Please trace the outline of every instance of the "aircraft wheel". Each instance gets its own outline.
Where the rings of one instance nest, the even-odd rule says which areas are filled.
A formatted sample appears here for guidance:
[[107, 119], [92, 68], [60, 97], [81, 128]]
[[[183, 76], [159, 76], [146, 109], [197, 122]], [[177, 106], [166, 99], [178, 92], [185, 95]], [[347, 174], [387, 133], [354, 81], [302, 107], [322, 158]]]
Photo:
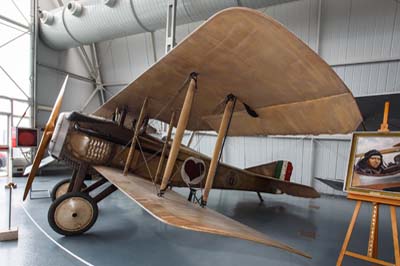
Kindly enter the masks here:
[[73, 192], [69, 193], [66, 193], [55, 200], [50, 207], [48, 213], [48, 221], [53, 230], [58, 233], [67, 236], [78, 235], [84, 233], [92, 227], [96, 221], [98, 216], [98, 207], [96, 202], [88, 194], [80, 192]]
[[[60, 181], [54, 186], [51, 192], [51, 197], [52, 201], [53, 201], [59, 197], [67, 193], [67, 192], [71, 179], [67, 178]], [[82, 190], [86, 188], [87, 186], [84, 184], [83, 183]]]

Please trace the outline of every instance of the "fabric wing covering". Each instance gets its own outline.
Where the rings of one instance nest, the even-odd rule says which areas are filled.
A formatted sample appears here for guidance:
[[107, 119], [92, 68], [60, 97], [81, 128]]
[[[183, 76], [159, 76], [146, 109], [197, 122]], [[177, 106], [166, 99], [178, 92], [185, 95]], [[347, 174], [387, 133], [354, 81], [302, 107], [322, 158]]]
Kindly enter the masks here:
[[192, 204], [179, 194], [173, 191], [169, 191], [162, 197], [157, 196], [155, 192], [156, 187], [149, 181], [131, 174], [124, 176], [121, 170], [103, 166], [94, 166], [94, 168], [127, 196], [133, 200], [154, 217], [162, 222], [178, 228], [242, 239], [277, 248], [309, 258], [309, 255], [270, 238], [262, 233], [231, 219], [208, 208], [203, 208], [198, 205]]
[[[235, 95], [238, 99], [228, 135], [277, 135], [350, 133], [363, 121], [358, 107], [350, 91], [329, 65], [325, 62], [305, 44], [278, 22], [255, 10], [244, 8], [231, 8], [220, 12], [209, 19], [187, 37], [170, 52], [97, 110], [94, 115], [110, 118], [116, 107], [127, 106], [130, 118], [127, 122], [138, 116], [145, 97], [149, 99], [148, 116], [168, 123], [172, 112], [180, 109], [183, 103], [187, 86], [181, 89], [184, 82], [192, 71], [199, 73], [198, 84], [187, 130], [218, 130], [222, 116], [224, 99], [230, 94]], [[258, 117], [254, 118], [247, 113], [241, 101], [245, 103], [258, 113]]]

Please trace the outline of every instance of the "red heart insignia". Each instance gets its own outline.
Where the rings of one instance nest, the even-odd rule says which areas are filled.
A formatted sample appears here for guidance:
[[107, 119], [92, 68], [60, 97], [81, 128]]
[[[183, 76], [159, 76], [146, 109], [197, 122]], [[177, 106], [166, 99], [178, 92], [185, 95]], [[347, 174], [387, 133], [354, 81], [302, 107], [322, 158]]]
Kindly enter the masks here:
[[193, 160], [187, 160], [184, 167], [185, 172], [191, 181], [200, 176], [204, 173], [204, 166], [201, 162], [197, 163]]

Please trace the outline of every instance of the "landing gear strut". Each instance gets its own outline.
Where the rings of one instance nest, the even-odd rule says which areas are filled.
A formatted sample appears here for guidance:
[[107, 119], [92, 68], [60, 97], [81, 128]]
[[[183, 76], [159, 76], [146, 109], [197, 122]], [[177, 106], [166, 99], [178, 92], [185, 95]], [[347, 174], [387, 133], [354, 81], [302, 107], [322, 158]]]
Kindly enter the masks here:
[[[68, 179], [64, 179], [57, 183], [53, 188], [51, 192], [51, 197], [52, 201], [54, 201], [59, 197], [67, 193], [71, 179], [67, 178]], [[84, 183], [82, 186], [82, 190], [83, 190], [87, 187]]]
[[74, 173], [71, 179], [64, 180], [58, 183], [54, 188], [52, 192], [52, 199], [54, 194], [54, 200], [49, 209], [48, 214], [48, 221], [53, 230], [58, 233], [67, 236], [78, 235], [83, 233], [90, 229], [96, 222], [98, 214], [98, 208], [97, 204], [112, 193], [118, 189], [114, 185], [110, 184], [95, 196], [90, 196], [88, 192], [92, 192], [108, 182], [104, 177], [87, 187], [83, 182], [88, 171], [88, 165], [82, 163]]

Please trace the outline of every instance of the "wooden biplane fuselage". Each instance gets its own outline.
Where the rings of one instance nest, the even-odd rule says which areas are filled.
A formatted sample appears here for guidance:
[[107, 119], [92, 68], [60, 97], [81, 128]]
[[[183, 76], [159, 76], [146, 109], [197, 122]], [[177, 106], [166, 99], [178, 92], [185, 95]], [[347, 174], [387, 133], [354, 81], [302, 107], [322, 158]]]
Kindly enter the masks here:
[[[77, 113], [62, 113], [59, 117], [49, 148], [50, 154], [57, 159], [70, 162], [74, 165], [78, 165], [83, 162], [92, 165], [105, 165], [123, 170], [128, 156], [133, 131], [117, 124], [115, 121], [97, 118], [93, 116], [88, 116]], [[213, 188], [250, 191], [278, 194], [285, 192], [291, 194], [290, 190], [285, 188], [287, 184], [280, 181], [281, 172], [276, 169], [279, 162], [274, 162], [246, 170], [240, 169], [224, 164], [219, 164], [218, 174], [214, 180]], [[142, 132], [139, 137], [139, 142], [136, 146], [131, 164], [129, 168], [136, 175], [160, 185], [161, 181], [160, 176], [155, 176], [159, 163], [164, 142], [145, 133], [145, 128], [142, 128]], [[202, 175], [209, 167], [211, 158], [181, 145], [176, 162], [174, 174], [167, 184], [172, 187], [188, 187], [181, 175], [183, 162], [190, 157], [196, 158], [204, 162], [205, 168], [189, 178], [195, 179], [198, 175]], [[298, 189], [295, 195], [298, 196], [314, 198], [320, 196], [315, 190], [309, 187], [296, 184]], [[192, 186], [194, 188], [200, 187], [200, 183]], [[286, 179], [290, 178], [291, 173], [287, 173]], [[170, 148], [170, 142], [167, 148], [167, 155]]]
[[[51, 227], [60, 234], [74, 235], [83, 233], [95, 223], [97, 216], [97, 203], [116, 190], [120, 190], [160, 221], [181, 228], [243, 239], [286, 250], [304, 256], [308, 255], [271, 239], [263, 234], [218, 213], [206, 207], [209, 193], [212, 188], [274, 193], [313, 198], [320, 196], [313, 188], [289, 181], [291, 169], [284, 170], [283, 164], [291, 166], [288, 162], [274, 162], [243, 170], [220, 163], [226, 136], [235, 136], [349, 133], [357, 127], [362, 119], [354, 98], [349, 90], [332, 69], [306, 45], [276, 21], [256, 11], [244, 8], [232, 8], [217, 13], [123, 90], [114, 96], [91, 115], [75, 113], [64, 113], [57, 118], [61, 107], [62, 95], [66, 85], [65, 81], [47, 124], [28, 179], [24, 194], [26, 198], [47, 145], [53, 157], [71, 162], [74, 168], [73, 178], [62, 186], [58, 186], [48, 216]], [[212, 158], [208, 157], [181, 145], [185, 130], [212, 130], [218, 132]], [[163, 141], [146, 134], [146, 118], [159, 120], [169, 124], [167, 139]], [[93, 169], [103, 177], [88, 187], [84, 187], [84, 177]], [[190, 201], [167, 187], [190, 187]], [[106, 183], [110, 184], [95, 196], [88, 194]], [[200, 199], [192, 191], [197, 188], [202, 188]], [[176, 130], [172, 140], [171, 133], [176, 125]]]

